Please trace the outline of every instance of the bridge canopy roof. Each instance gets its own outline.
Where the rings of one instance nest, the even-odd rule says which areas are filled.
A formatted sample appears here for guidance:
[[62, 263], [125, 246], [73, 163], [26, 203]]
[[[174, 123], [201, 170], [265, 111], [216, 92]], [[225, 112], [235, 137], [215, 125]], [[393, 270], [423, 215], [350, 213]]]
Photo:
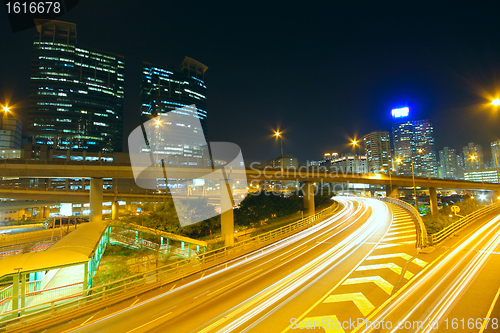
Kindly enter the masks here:
[[108, 226], [104, 223], [100, 223], [94, 222], [92, 223], [85, 223], [54, 244], [45, 251], [15, 255], [0, 259], [0, 277], [12, 275], [18, 272], [28, 273], [76, 265], [87, 262], [92, 258], [99, 242]]

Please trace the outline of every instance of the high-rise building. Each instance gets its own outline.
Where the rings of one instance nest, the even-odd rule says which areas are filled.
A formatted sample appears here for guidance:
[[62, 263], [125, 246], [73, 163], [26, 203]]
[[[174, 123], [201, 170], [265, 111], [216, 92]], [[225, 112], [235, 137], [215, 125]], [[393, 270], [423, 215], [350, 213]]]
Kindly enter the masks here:
[[[182, 142], [171, 142], [164, 138], [158, 138], [157, 142], [149, 142], [159, 159], [166, 155], [170, 157], [202, 158], [204, 154], [203, 146], [206, 145], [199, 133], [204, 133], [206, 142], [207, 127], [206, 90], [204, 75], [208, 67], [193, 59], [185, 57], [179, 69], [174, 69], [157, 66], [144, 61], [143, 65], [141, 91], [141, 117], [143, 122], [160, 115], [162, 130], [157, 133], [166, 133], [171, 137], [183, 138]], [[149, 129], [145, 128], [146, 132], [156, 131], [156, 128]], [[149, 133], [148, 136], [155, 137], [156, 133]], [[195, 118], [200, 121], [191, 122]], [[182, 111], [174, 110], [182, 108]]]
[[394, 151], [395, 159], [400, 159], [401, 161], [394, 164], [399, 174], [408, 176], [412, 175], [412, 162], [415, 176], [424, 177], [437, 177], [437, 166], [436, 155], [434, 147], [433, 125], [427, 120], [420, 120], [418, 121], [409, 121], [393, 125], [393, 133]]
[[458, 170], [458, 179], [464, 179], [465, 169], [465, 164], [462, 151], [461, 152], [457, 154]]
[[393, 139], [394, 153], [394, 157], [397, 162], [395, 163], [395, 167], [399, 175], [403, 175], [412, 176], [412, 169], [411, 165], [413, 156], [414, 155], [415, 145], [413, 138], [413, 126], [411, 121], [394, 124], [392, 131]]
[[368, 173], [368, 164], [366, 155], [348, 154], [344, 154], [340, 156], [337, 156], [331, 160], [330, 170], [334, 172], [342, 173], [347, 174], [363, 173]]
[[500, 139], [492, 142], [491, 143], [491, 152], [492, 160], [491, 167], [494, 168], [500, 167]]
[[369, 172], [381, 173], [382, 172], [387, 173], [392, 167], [391, 153], [390, 142], [390, 137], [389, 132], [385, 131], [375, 131], [368, 134], [363, 137], [365, 152], [367, 159]]
[[124, 58], [121, 56], [80, 46], [77, 42], [77, 34], [76, 25], [69, 22], [37, 20], [37, 34], [34, 41], [29, 98], [29, 123], [26, 131], [33, 136], [33, 144], [47, 144], [57, 149], [66, 149], [110, 152], [122, 150], [124, 84]]
[[22, 124], [19, 119], [12, 115], [8, 112], [4, 112], [3, 116], [0, 113], [0, 149], [4, 148], [15, 149], [21, 149], [22, 133]]
[[297, 169], [298, 167], [298, 162], [297, 158], [292, 156], [293, 155], [284, 155], [269, 161], [263, 164], [262, 167], [264, 168], [268, 167], [269, 168], [281, 168], [283, 164], [284, 169]]
[[463, 148], [464, 161], [465, 171], [479, 170], [484, 168], [484, 160], [483, 153], [481, 145], [476, 145], [472, 142]]
[[414, 162], [415, 176], [432, 177], [437, 177], [437, 166], [436, 153], [434, 148], [435, 142], [434, 143], [433, 126], [428, 120], [420, 120], [418, 121], [412, 121], [413, 131], [413, 139], [415, 147], [414, 154]]
[[459, 168], [457, 155], [455, 149], [450, 148], [448, 147], [444, 147], [443, 150], [439, 151], [439, 157], [441, 172], [440, 178], [456, 179], [460, 178], [459, 177]]

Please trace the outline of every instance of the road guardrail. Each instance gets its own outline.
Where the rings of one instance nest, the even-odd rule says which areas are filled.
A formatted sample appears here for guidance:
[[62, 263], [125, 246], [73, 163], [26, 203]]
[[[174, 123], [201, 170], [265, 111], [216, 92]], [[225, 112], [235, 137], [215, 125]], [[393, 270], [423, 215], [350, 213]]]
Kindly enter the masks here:
[[[43, 326], [47, 323], [53, 322], [53, 318], [57, 316], [59, 320], [71, 319], [77, 315], [119, 302], [186, 277], [213, 267], [275, 242], [319, 223], [321, 218], [332, 213], [339, 205], [335, 201], [331, 206], [313, 215], [304, 218], [298, 221], [242, 241], [236, 243], [231, 246], [224, 247], [200, 254], [194, 257], [163, 266], [119, 280], [90, 288], [82, 292], [69, 295], [62, 298], [12, 311], [5, 312], [0, 318], [0, 330], [5, 327], [10, 330], [25, 329], [27, 325]], [[26, 313], [18, 317], [18, 313]], [[33, 326], [29, 330], [37, 330]]]
[[378, 198], [383, 201], [392, 203], [408, 211], [412, 214], [416, 221], [415, 225], [416, 229], [416, 249], [422, 249], [429, 246], [427, 231], [422, 219], [419, 213], [416, 208], [409, 204], [401, 200], [393, 198], [388, 197]]
[[477, 210], [470, 214], [456, 221], [440, 231], [436, 233], [429, 236], [430, 245], [436, 245], [442, 242], [449, 237], [476, 219], [481, 217], [497, 209], [500, 209], [500, 201], [495, 203], [487, 206]]

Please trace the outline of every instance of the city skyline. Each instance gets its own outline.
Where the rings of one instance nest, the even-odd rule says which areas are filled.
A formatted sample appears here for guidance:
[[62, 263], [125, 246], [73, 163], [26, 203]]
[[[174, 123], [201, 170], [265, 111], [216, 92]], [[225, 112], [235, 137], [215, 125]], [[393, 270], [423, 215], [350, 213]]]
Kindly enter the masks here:
[[160, 332], [288, 332], [298, 329], [351, 332], [366, 331], [493, 331], [500, 326], [500, 278], [494, 256], [500, 252], [500, 48], [497, 19], [500, 3], [491, 5], [408, 2], [276, 2], [114, 1], [82, 0], [8, 2], [0, 17], [0, 241], [0, 329], [17, 331]]
[[[186, 54], [212, 68], [207, 75], [211, 113], [208, 125], [211, 140], [230, 141], [238, 143], [247, 159], [265, 161], [278, 156], [279, 146], [272, 138], [273, 129], [282, 128], [284, 152], [294, 154], [302, 161], [320, 156], [326, 151], [341, 150], [349, 138], [378, 130], [390, 130], [390, 109], [407, 104], [416, 119], [429, 119], [435, 128], [436, 151], [448, 146], [460, 151], [467, 142], [474, 141], [485, 147], [499, 138], [494, 126], [500, 112], [489, 104], [496, 95], [497, 58], [500, 51], [494, 42], [490, 19], [485, 18], [491, 12], [474, 9], [478, 14], [461, 28], [453, 24], [457, 18], [471, 14], [459, 5], [453, 8], [437, 7], [434, 12], [426, 12], [423, 7], [406, 5], [372, 17], [369, 6], [356, 11], [348, 5], [336, 8], [334, 23], [324, 14], [313, 20], [313, 13], [307, 10], [302, 14], [310, 26], [297, 36], [283, 32], [265, 35], [265, 29], [252, 24], [252, 18], [261, 16], [264, 23], [288, 27], [291, 32], [299, 32], [302, 26], [280, 15], [271, 18], [253, 9], [240, 14], [239, 20], [231, 16], [231, 10], [218, 7], [207, 8], [202, 20], [194, 20], [189, 27], [181, 24], [182, 18], [173, 16], [167, 21], [161, 20], [161, 10], [151, 14], [145, 27], [138, 24], [127, 25], [132, 11], [136, 10], [134, 17], [146, 16], [145, 8], [132, 4], [126, 9], [117, 8], [118, 13], [123, 15], [123, 22], [106, 25], [98, 20], [91, 22], [85, 18], [108, 9], [105, 4], [90, 1], [84, 6], [80, 5], [58, 19], [75, 23], [79, 28], [79, 44], [86, 45], [124, 55], [126, 60], [125, 107], [125, 138], [132, 128], [129, 124], [137, 119], [137, 111], [140, 107], [140, 97], [134, 95], [140, 82], [140, 68], [143, 60], [164, 65], [177, 64]], [[27, 107], [27, 87], [30, 73], [23, 67], [31, 57], [34, 28], [13, 35], [4, 16], [0, 28], [9, 49], [0, 51], [2, 76], [0, 86], [2, 101], [9, 98], [23, 110]], [[213, 19], [216, 12], [227, 16], [235, 28], [229, 31]], [[313, 148], [302, 140], [303, 129], [318, 136]], [[152, 23], [160, 31], [167, 27], [172, 32], [158, 36], [146, 32]], [[432, 23], [413, 32], [410, 27], [426, 18]], [[339, 48], [322, 45], [326, 35], [334, 39]], [[391, 24], [398, 11], [404, 12], [407, 20], [397, 20], [398, 24]], [[335, 31], [344, 26], [351, 34], [349, 39]], [[472, 37], [481, 32], [481, 38], [463, 37], [462, 29], [467, 29]], [[383, 32], [384, 40], [369, 33], [373, 26], [374, 31]], [[181, 10], [181, 6], [173, 4], [166, 7], [174, 12]], [[246, 38], [245, 42], [231, 43], [241, 34]], [[470, 62], [483, 64], [484, 68], [463, 65]], [[356, 14], [360, 17], [355, 26], [349, 23]], [[449, 15], [442, 17], [436, 14], [445, 8]], [[272, 4], [269, 13], [279, 13], [279, 9]], [[297, 14], [299, 9], [290, 6], [286, 11]], [[270, 46], [262, 52], [251, 51], [265, 45]], [[319, 30], [327, 34], [316, 38], [314, 32]], [[418, 41], [424, 46], [419, 50], [412, 47]], [[294, 70], [285, 72], [282, 68], [293, 65]], [[323, 56], [321, 60], [314, 56], [312, 50]], [[13, 51], [20, 55], [14, 59], [9, 56]], [[362, 62], [357, 54], [367, 54]], [[305, 39], [306, 32], [313, 37], [309, 40]], [[277, 45], [268, 45], [273, 40], [278, 40]], [[311, 60], [312, 67], [302, 65]], [[449, 60], [451, 50], [456, 57]], [[483, 121], [471, 121], [476, 116]], [[326, 131], [315, 131], [321, 126]], [[299, 50], [291, 45], [303, 46]], [[324, 117], [321, 125], [316, 121]], [[466, 138], [461, 143], [456, 138]], [[481, 63], [479, 55], [485, 57]], [[486, 159], [490, 160], [488, 149]]]

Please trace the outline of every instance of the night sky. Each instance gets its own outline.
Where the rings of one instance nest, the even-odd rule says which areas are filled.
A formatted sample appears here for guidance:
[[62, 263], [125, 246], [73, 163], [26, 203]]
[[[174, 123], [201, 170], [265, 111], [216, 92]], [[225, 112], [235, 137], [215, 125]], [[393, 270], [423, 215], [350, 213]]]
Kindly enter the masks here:
[[[489, 105], [492, 98], [500, 97], [500, 5], [478, 4], [463, 6], [456, 2], [439, 5], [432, 3], [399, 1], [355, 2], [351, 4], [329, 5], [313, 2], [270, 1], [266, 2], [164, 1], [113, 1], [81, 0], [77, 7], [58, 19], [77, 24], [78, 44], [111, 52], [125, 56], [125, 138], [139, 121], [139, 100], [140, 67], [143, 60], [166, 66], [178, 66], [186, 55], [208, 65], [205, 80], [208, 88], [209, 140], [234, 142], [240, 145], [245, 161], [264, 161], [280, 155], [279, 145], [271, 135], [278, 126], [284, 133], [284, 153], [296, 156], [301, 161], [320, 159], [325, 152], [349, 152], [349, 139], [376, 130], [391, 130], [390, 109], [400, 106], [410, 106], [411, 119], [429, 119], [435, 126], [436, 152], [446, 146], [461, 150], [469, 141], [482, 144], [486, 159], [490, 159], [490, 142], [500, 138], [500, 110]], [[7, 100], [17, 105], [15, 111], [23, 115], [26, 111], [33, 38], [36, 28], [12, 34], [5, 9], [1, 9], [0, 17], [0, 104]]]

